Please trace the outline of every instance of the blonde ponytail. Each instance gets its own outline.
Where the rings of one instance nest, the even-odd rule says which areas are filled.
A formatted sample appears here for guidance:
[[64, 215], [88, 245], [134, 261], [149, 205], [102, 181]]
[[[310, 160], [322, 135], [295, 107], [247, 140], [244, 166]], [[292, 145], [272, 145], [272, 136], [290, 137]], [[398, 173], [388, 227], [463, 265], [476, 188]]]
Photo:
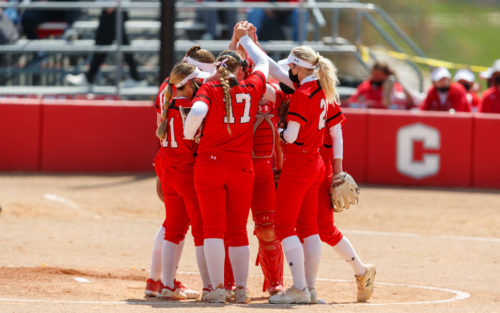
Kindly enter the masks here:
[[337, 75], [337, 69], [331, 61], [321, 56], [319, 56], [317, 64], [318, 68], [318, 72], [317, 75], [321, 86], [325, 94], [326, 98], [329, 103], [335, 103], [340, 104], [340, 98], [336, 87], [339, 82]]
[[340, 99], [336, 85], [338, 84], [337, 69], [333, 63], [328, 59], [315, 52], [311, 47], [307, 46], [300, 46], [292, 49], [291, 53], [297, 57], [317, 67], [317, 76], [320, 84], [325, 94], [326, 98], [329, 103], [340, 103]]

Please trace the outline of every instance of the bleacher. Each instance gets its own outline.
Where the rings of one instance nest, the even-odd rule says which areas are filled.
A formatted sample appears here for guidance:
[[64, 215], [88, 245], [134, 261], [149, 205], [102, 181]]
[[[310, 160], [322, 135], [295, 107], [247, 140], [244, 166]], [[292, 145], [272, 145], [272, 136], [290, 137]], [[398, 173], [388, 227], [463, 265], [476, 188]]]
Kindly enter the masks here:
[[[36, 40], [29, 40], [22, 38], [13, 43], [0, 46], [0, 55], [9, 62], [8, 66], [0, 67], [0, 96], [38, 95], [42, 96], [90, 94], [116, 95], [126, 99], [146, 99], [155, 95], [160, 81], [159, 72], [159, 53], [160, 49], [159, 32], [160, 26], [160, 1], [133, 1], [121, 3], [121, 10], [128, 10], [131, 19], [124, 24], [131, 42], [127, 45], [114, 44], [107, 46], [96, 46], [93, 39], [98, 25], [98, 19], [101, 9], [106, 6], [119, 5], [112, 2], [85, 2], [33, 2], [28, 5], [23, 3], [0, 2], [0, 7], [17, 6], [21, 12], [27, 8], [34, 9], [53, 8], [58, 10], [80, 8], [82, 12], [80, 19], [74, 23], [72, 28], [78, 34], [78, 38], [68, 39], [63, 37], [66, 25], [62, 23], [47, 23], [40, 25], [39, 31], [47, 33], [47, 37]], [[196, 10], [217, 10], [228, 9], [237, 10], [239, 19], [245, 19], [247, 8], [252, 7], [264, 7], [276, 10], [289, 10], [298, 6], [302, 13], [308, 12], [310, 17], [307, 27], [307, 38], [302, 38], [301, 42], [328, 56], [340, 54], [351, 56], [357, 64], [357, 72], [367, 70], [368, 66], [363, 59], [357, 47], [361, 42], [361, 22], [363, 18], [370, 22], [394, 50], [403, 50], [384, 30], [371, 15], [379, 15], [407, 44], [415, 54], [422, 55], [421, 51], [406, 37], [388, 16], [378, 6], [352, 1], [317, 1], [309, 0], [293, 5], [281, 2], [206, 2], [186, 1], [177, 1], [176, 7], [175, 36], [176, 34], [175, 48], [178, 58], [196, 42], [204, 48], [216, 53], [226, 48], [230, 40], [199, 40], [205, 29], [204, 25], [196, 20]], [[93, 52], [109, 52], [106, 64], [101, 67], [93, 87], [70, 87], [64, 78], [68, 73], [80, 73], [86, 71]], [[122, 79], [128, 77], [128, 66], [117, 66], [116, 61], [124, 58], [116, 56], [127, 52], [133, 53], [139, 64], [139, 73], [149, 82], [147, 87], [124, 89], [119, 86], [117, 77]], [[339, 36], [339, 13], [346, 11], [354, 12], [356, 17], [352, 24], [356, 31], [355, 38], [348, 40]], [[272, 55], [285, 55], [298, 43], [288, 40], [261, 42], [263, 49]], [[352, 86], [347, 86], [341, 89], [343, 96], [352, 93]], [[410, 64], [417, 75], [421, 75], [416, 66]], [[33, 85], [35, 75], [38, 79], [37, 85]], [[42, 55], [42, 58], [34, 59], [35, 54]], [[218, 29], [223, 29], [227, 26], [220, 24]]]

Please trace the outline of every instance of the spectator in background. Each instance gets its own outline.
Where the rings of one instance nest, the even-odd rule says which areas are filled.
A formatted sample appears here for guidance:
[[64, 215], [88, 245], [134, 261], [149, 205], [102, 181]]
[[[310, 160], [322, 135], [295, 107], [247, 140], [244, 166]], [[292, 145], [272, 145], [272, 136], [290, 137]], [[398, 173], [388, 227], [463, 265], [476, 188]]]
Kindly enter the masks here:
[[[258, 30], [258, 36], [260, 41], [273, 40], [283, 40], [287, 37], [283, 26], [288, 26], [292, 28], [292, 40], [297, 41], [299, 40], [299, 21], [300, 9], [286, 10], [276, 10], [257, 8], [249, 10], [247, 18], [248, 22], [252, 23]], [[302, 39], [306, 40], [307, 34], [308, 12], [304, 10], [302, 33], [303, 34]], [[299, 3], [301, 0], [243, 0], [246, 2], [290, 2]]]
[[491, 78], [490, 80], [492, 85], [487, 90], [483, 92], [479, 107], [479, 111], [485, 113], [500, 113], [500, 59], [496, 60], [491, 68]]
[[[67, 29], [68, 31], [80, 15], [81, 11], [76, 9], [70, 10], [52, 10], [28, 9], [21, 15], [21, 23], [23, 31], [27, 38], [31, 40], [38, 39], [38, 34], [37, 30], [39, 25], [46, 22], [53, 21], [64, 22], [68, 24]], [[76, 2], [80, 0], [52, 0], [50, 1], [59, 2], [63, 1], [72, 2]], [[31, 0], [31, 2], [46, 2], [46, 0]]]
[[479, 103], [479, 97], [476, 92], [478, 88], [475, 82], [475, 77], [473, 72], [468, 69], [461, 69], [456, 72], [454, 77], [454, 81], [460, 84], [465, 88], [466, 92], [466, 98], [473, 112], [477, 112]]
[[425, 99], [421, 105], [421, 110], [434, 111], [467, 112], [471, 111], [470, 106], [466, 98], [466, 89], [460, 84], [451, 82], [451, 75], [447, 68], [441, 67], [434, 69], [431, 73], [431, 78], [433, 86], [430, 89]]
[[[96, 45], [111, 45], [116, 38], [116, 8], [106, 8], [102, 10], [99, 20], [99, 24], [96, 32], [95, 41]], [[66, 81], [73, 85], [90, 85], [94, 84], [95, 78], [100, 67], [106, 59], [107, 53], [94, 53], [90, 63], [89, 69], [86, 74], [81, 73], [77, 75], [68, 74], [66, 77]], [[137, 64], [132, 54], [130, 53], [124, 53], [124, 58], [129, 67], [131, 77], [122, 83], [123, 88], [147, 86], [147, 82], [142, 80], [137, 70]], [[122, 43], [124, 45], [129, 45], [129, 41], [124, 24], [128, 19], [128, 11], [122, 11], [121, 27]], [[114, 0], [107, 1], [103, 1], [109, 2]]]
[[370, 78], [359, 85], [355, 94], [354, 94], [347, 100], [346, 104], [352, 107], [372, 108], [383, 109], [404, 109], [411, 108], [413, 105], [412, 97], [408, 93], [397, 80], [396, 76], [394, 72], [387, 63], [378, 61], [373, 65]]
[[[230, 10], [198, 10], [196, 19], [205, 25], [205, 32], [202, 36], [202, 40], [225, 39], [231, 36], [233, 31], [233, 27], [237, 22], [237, 10], [232, 9]], [[234, 0], [201, 0], [204, 2], [234, 2]], [[225, 29], [221, 30], [217, 29], [217, 24], [221, 24], [225, 25]]]

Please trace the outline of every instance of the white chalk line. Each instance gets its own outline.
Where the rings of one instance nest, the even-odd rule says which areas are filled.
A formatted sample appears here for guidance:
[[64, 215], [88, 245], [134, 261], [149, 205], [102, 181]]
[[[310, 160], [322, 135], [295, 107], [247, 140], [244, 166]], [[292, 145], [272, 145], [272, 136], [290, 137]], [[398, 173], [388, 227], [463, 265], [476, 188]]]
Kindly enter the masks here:
[[[466, 299], [470, 297], [469, 293], [462, 291], [446, 288], [410, 284], [398, 283], [376, 282], [375, 285], [389, 286], [394, 287], [412, 288], [428, 290], [445, 292], [453, 294], [453, 296], [446, 299], [422, 301], [399, 302], [379, 303], [327, 303], [321, 305], [342, 306], [352, 305], [361, 306], [378, 306], [401, 305], [435, 304], [448, 303]], [[208, 303], [200, 302], [171, 302], [149, 301], [108, 301], [86, 300], [60, 300], [44, 299], [0, 298], [0, 302], [21, 303], [32, 303], [85, 304], [119, 305], [135, 305], [168, 306], [174, 303], [177, 305], [184, 303], [187, 305], [195, 305], [206, 306]], [[318, 278], [317, 281], [332, 282], [351, 282], [350, 280], [325, 278]], [[199, 272], [185, 272], [179, 271], [178, 274], [199, 275]], [[262, 306], [267, 306], [271, 307], [274, 305], [262, 303]], [[252, 277], [262, 277], [259, 275], [249, 275]], [[284, 277], [289, 279], [292, 277]]]
[[92, 213], [86, 210], [82, 209], [79, 205], [72, 201], [63, 197], [53, 194], [51, 194], [47, 193], [43, 195], [46, 200], [57, 202], [62, 204], [74, 210], [91, 216], [92, 218], [97, 219], [103, 219], [100, 215]]
[[81, 283], [89, 283], [91, 282], [87, 279], [82, 277], [73, 277], [74, 280]]

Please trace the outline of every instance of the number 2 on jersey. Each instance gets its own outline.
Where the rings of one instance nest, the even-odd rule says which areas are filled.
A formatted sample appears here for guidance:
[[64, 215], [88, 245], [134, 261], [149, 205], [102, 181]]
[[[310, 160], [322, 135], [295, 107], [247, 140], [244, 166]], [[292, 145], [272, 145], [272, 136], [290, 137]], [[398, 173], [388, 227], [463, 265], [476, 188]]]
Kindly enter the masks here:
[[320, 106], [320, 107], [322, 110], [319, 120], [318, 129], [320, 130], [324, 128], [326, 123], [326, 118], [328, 107], [328, 105], [325, 99], [321, 99]]
[[[240, 124], [248, 123], [250, 120], [250, 112], [251, 98], [250, 94], [244, 93], [240, 93], [235, 95], [236, 103], [239, 104], [243, 104], [244, 102], [244, 112], [240, 119]], [[235, 123], [235, 119], [233, 113], [233, 108], [231, 104], [230, 109], [230, 116], [229, 123], [226, 116], [224, 118], [224, 122], [227, 123], [233, 124]]]

